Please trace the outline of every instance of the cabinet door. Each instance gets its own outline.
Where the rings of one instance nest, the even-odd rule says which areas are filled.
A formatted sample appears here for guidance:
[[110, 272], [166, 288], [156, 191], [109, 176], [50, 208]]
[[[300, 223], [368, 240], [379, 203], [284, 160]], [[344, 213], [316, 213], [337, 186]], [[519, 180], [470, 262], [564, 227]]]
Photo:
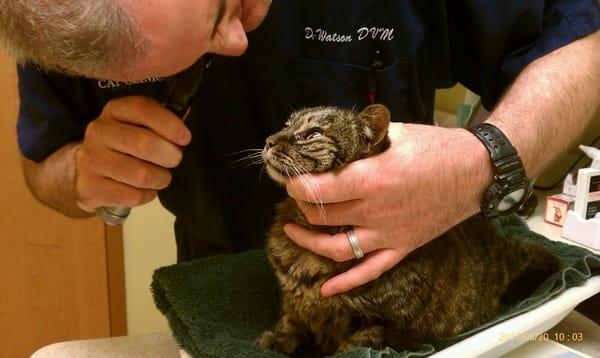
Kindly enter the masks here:
[[0, 355], [4, 357], [26, 357], [42, 346], [60, 341], [102, 337], [126, 334], [124, 302], [122, 242], [119, 230], [112, 229], [107, 240], [107, 231], [102, 223], [95, 218], [83, 220], [68, 218], [44, 206], [35, 200], [28, 190], [22, 173], [15, 129], [18, 105], [17, 82], [15, 64], [6, 56], [0, 53], [0, 272]]

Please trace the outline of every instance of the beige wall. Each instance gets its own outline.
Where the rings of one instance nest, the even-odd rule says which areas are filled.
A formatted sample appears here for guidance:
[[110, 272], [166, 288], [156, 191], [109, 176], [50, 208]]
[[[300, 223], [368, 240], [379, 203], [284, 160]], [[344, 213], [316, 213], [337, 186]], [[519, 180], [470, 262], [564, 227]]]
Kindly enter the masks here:
[[133, 209], [130, 216], [124, 226], [125, 281], [126, 283], [128, 334], [133, 335], [164, 331], [168, 331], [168, 326], [165, 318], [155, 307], [150, 290], [151, 279], [154, 270], [160, 267], [176, 263], [176, 248], [173, 230], [174, 217], [160, 205], [159, 200], [155, 200], [149, 204]]

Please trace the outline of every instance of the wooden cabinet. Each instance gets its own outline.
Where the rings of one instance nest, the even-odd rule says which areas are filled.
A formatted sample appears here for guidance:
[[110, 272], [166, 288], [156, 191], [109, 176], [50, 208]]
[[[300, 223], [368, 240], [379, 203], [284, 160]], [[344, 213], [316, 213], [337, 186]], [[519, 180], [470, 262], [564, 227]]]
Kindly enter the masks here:
[[42, 346], [60, 341], [123, 335], [127, 333], [126, 325], [123, 262], [123, 246], [120, 228], [108, 228], [95, 218], [83, 220], [68, 218], [38, 203], [29, 192], [24, 181], [16, 139], [16, 121], [18, 105], [17, 82], [15, 64], [6, 56], [0, 53], [0, 353], [2, 357], [26, 357]]

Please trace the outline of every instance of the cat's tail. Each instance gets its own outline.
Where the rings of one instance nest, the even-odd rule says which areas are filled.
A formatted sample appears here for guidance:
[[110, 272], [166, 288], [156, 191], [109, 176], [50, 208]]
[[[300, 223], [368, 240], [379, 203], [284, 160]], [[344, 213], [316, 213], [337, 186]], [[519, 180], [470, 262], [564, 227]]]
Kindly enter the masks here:
[[557, 272], [561, 269], [561, 263], [558, 257], [552, 250], [533, 241], [527, 240], [519, 240], [515, 243], [515, 247], [508, 259], [509, 278], [509, 282], [501, 301], [507, 304], [518, 302], [528, 297], [546, 280], [553, 274]]

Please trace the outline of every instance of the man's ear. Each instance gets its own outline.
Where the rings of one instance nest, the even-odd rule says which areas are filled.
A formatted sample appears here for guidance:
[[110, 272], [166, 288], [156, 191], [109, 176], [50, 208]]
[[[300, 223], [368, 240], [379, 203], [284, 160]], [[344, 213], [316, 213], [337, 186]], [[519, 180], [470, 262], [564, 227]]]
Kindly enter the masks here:
[[372, 144], [375, 145], [379, 144], [387, 135], [388, 129], [390, 123], [391, 117], [389, 110], [383, 105], [379, 104], [373, 104], [365, 108], [358, 116], [367, 123], [368, 127], [372, 134], [372, 135], [367, 136], [372, 138]]

